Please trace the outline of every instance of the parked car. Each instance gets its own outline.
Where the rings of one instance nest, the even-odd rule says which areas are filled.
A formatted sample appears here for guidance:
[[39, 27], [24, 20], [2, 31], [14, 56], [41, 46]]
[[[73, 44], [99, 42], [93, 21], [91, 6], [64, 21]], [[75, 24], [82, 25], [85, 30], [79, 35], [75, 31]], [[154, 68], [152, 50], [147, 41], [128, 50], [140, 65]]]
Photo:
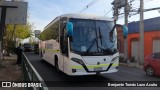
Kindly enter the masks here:
[[31, 46], [32, 45], [28, 43], [24, 43], [23, 48], [24, 48], [24, 52], [30, 52], [32, 50]]
[[144, 71], [145, 71], [147, 75], [152, 76], [156, 75], [160, 75], [160, 52], [155, 52], [157, 53], [153, 53], [147, 56], [144, 60], [144, 67], [143, 65]]

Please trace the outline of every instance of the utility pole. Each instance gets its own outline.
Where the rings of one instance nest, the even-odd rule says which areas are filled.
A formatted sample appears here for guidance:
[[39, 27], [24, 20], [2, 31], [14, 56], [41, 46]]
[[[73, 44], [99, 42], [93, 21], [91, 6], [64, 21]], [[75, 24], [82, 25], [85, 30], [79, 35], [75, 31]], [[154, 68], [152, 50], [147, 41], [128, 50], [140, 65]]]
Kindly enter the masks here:
[[[125, 24], [127, 28], [128, 26], [128, 17], [130, 8], [128, 2], [128, 0], [115, 0], [110, 4], [114, 5], [114, 17], [115, 23], [116, 25], [116, 21], [118, 18], [119, 13], [118, 15], [118, 9], [123, 8], [121, 7], [125, 7], [124, 11], [125, 13]], [[125, 38], [124, 41], [124, 61], [127, 61], [128, 59], [128, 45], [127, 38]]]
[[114, 16], [113, 14], [114, 18], [114, 23], [115, 25], [118, 19], [118, 8], [116, 4], [118, 2], [115, 0], [114, 3]]
[[0, 27], [0, 62], [3, 57], [2, 55], [3, 43], [3, 36], [5, 29], [5, 24], [6, 14], [7, 8], [18, 8], [15, 6], [0, 6], [1, 10], [1, 14]]
[[139, 46], [139, 64], [142, 65], [144, 60], [144, 26], [143, 13], [144, 9], [143, 11], [143, 0], [140, 0], [140, 33]]
[[0, 6], [2, 8], [1, 11], [1, 15], [0, 28], [0, 62], [3, 57], [2, 53], [3, 43], [3, 35], [5, 27], [5, 23], [6, 13], [6, 7], [4, 6]]
[[[126, 38], [124, 38], [124, 61], [128, 61], [128, 39]], [[128, 0], [125, 0], [125, 11], [124, 9], [125, 15], [125, 26], [128, 27], [128, 16], [129, 12], [128, 5]]]

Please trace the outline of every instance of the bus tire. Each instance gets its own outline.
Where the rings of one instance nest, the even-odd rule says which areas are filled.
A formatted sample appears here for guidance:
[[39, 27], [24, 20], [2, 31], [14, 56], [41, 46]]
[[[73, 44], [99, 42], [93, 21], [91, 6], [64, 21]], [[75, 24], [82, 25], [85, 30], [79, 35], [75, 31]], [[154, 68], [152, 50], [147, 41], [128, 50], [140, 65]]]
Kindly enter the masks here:
[[56, 71], [59, 71], [58, 59], [56, 55], [55, 57], [55, 65]]

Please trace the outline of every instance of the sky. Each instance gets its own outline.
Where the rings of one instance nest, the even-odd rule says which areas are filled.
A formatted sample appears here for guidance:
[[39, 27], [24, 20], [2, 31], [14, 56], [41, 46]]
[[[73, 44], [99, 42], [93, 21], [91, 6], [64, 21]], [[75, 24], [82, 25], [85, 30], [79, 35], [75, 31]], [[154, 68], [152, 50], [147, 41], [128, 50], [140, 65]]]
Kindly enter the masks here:
[[[34, 24], [34, 30], [40, 30], [42, 31], [46, 25], [50, 22], [55, 18], [60, 15], [68, 13], [80, 13], [81, 10], [88, 4], [93, 0], [26, 0], [28, 3], [28, 7], [29, 21]], [[113, 16], [113, 11], [111, 10], [113, 6], [112, 7], [111, 2], [113, 2], [113, 0], [99, 0], [99, 1], [91, 6], [82, 13], [85, 14], [93, 14], [101, 16], [104, 16], [109, 10], [110, 12], [105, 16], [112, 18]], [[144, 0], [144, 9], [159, 7], [160, 3], [160, 0]], [[156, 11], [152, 11], [146, 12], [144, 14], [144, 19], [152, 18], [155, 17], [159, 17], [160, 15], [160, 14], [157, 9]], [[138, 14], [129, 18], [129, 22], [136, 21], [140, 20], [139, 19], [139, 14]], [[132, 4], [132, 7], [135, 8], [139, 8], [139, 0], [135, 0]], [[124, 24], [124, 17], [120, 17], [118, 20], [118, 23], [123, 24]], [[123, 10], [120, 11], [123, 12]]]

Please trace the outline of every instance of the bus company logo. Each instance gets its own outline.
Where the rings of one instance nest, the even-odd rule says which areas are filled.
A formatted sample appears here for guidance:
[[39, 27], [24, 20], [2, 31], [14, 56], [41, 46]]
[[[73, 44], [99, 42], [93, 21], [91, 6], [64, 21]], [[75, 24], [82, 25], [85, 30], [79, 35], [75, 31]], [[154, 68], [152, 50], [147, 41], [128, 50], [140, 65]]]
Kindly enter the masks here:
[[11, 82], [2, 82], [2, 87], [11, 87]]

